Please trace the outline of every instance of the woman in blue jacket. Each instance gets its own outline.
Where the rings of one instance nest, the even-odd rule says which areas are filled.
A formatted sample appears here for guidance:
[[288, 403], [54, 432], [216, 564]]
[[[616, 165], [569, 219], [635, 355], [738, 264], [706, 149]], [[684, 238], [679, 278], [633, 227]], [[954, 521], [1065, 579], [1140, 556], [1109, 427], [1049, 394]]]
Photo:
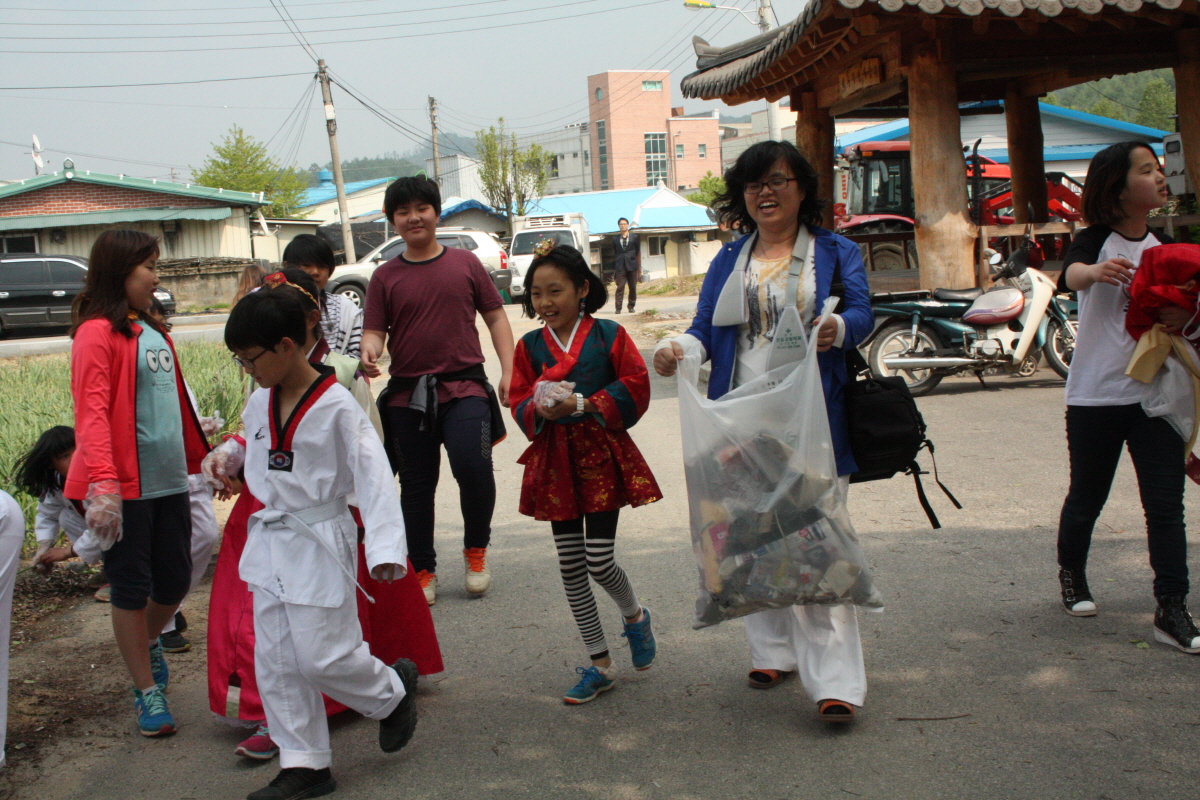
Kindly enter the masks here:
[[[839, 475], [844, 488], [856, 467], [848, 442], [843, 390], [848, 378], [844, 353], [871, 333], [873, 321], [866, 275], [857, 245], [818, 226], [821, 214], [816, 171], [789, 142], [766, 141], [748, 148], [725, 175], [726, 190], [714, 204], [725, 220], [745, 236], [724, 246], [712, 262], [704, 282], [693, 323], [687, 333], [661, 343], [653, 362], [659, 375], [674, 375], [679, 360], [691, 352], [712, 363], [707, 395], [714, 400], [771, 369], [802, 358], [804, 346], [795, 344], [797, 338], [775, 334], [797, 324], [809, 332], [835, 282], [843, 285], [841, 309], [816, 331], [819, 363]], [[850, 722], [865, 699], [866, 681], [855, 607], [809, 605], [767, 610], [744, 617], [752, 665], [748, 682], [753, 689], [772, 689], [795, 670], [809, 696], [818, 703], [817, 716], [829, 722]]]

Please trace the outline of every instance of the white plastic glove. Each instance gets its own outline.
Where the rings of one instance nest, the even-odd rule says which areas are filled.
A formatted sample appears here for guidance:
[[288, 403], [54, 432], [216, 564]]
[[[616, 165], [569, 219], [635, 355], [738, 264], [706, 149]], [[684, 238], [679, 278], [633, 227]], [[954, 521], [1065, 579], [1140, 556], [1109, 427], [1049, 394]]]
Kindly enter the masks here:
[[572, 394], [575, 386], [575, 382], [563, 381], [559, 382], [543, 381], [538, 381], [535, 385], [533, 398], [536, 405], [548, 408], [556, 406]]
[[235, 478], [242, 467], [245, 459], [245, 446], [235, 438], [231, 437], [215, 448], [202, 460], [201, 469], [207, 483], [215, 490], [227, 488], [222, 479]]
[[211, 437], [218, 433], [225, 424], [225, 420], [217, 413], [209, 417], [201, 417], [199, 420], [202, 431], [206, 437]]
[[90, 531], [102, 550], [107, 551], [123, 537], [122, 520], [123, 505], [118, 482], [114, 480], [106, 480], [90, 484], [85, 498], [85, 520]]

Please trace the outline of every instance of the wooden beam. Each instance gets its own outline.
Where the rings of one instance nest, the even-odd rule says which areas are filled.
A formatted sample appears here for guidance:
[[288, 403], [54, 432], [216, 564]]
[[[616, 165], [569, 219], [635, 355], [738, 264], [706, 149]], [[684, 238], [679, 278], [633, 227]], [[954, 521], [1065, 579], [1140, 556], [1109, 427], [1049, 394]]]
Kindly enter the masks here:
[[904, 92], [904, 78], [901, 74], [876, 85], [865, 88], [833, 103], [829, 108], [829, 112], [835, 117], [845, 115], [864, 106], [884, 101]]
[[1174, 71], [1177, 98], [1193, 98], [1189, 101], [1177, 103], [1178, 127], [1181, 135], [1187, 172], [1194, 186], [1200, 186], [1200, 105], [1194, 99], [1200, 97], [1200, 29], [1192, 28], [1176, 31], [1176, 46], [1178, 58]]
[[1131, 30], [1136, 26], [1137, 22], [1136, 18], [1120, 11], [1114, 11], [1097, 15], [1102, 21], [1122, 31], [1127, 31]]
[[816, 92], [804, 92], [791, 95], [791, 107], [797, 112], [796, 127], [796, 146], [818, 173], [818, 195], [824, 202], [822, 226], [828, 229], [833, 228], [834, 145], [834, 121], [828, 110], [818, 107]]
[[958, 164], [962, 163], [955, 63], [948, 53], [939, 53], [937, 47], [921, 46], [915, 48], [907, 73], [910, 110], [910, 155], [916, 212], [915, 230], [920, 266], [920, 281], [923, 288], [966, 288], [975, 285], [974, 253], [975, 227], [968, 219], [966, 173]]
[[981, 37], [987, 34], [991, 22], [992, 16], [990, 10], [984, 10], [982, 13], [972, 19], [971, 27], [974, 34]]
[[1018, 223], [1033, 222], [1046, 222], [1048, 218], [1048, 198], [1043, 157], [1044, 140], [1037, 98], [1022, 95], [1019, 84], [1015, 83], [1009, 85], [1005, 100], [1006, 124], [1013, 199], [1014, 216]]
[[1076, 34], [1081, 34], [1091, 26], [1089, 20], [1082, 15], [1077, 16], [1073, 15], [1062, 15], [1052, 18], [1052, 22]]
[[1035, 37], [1039, 34], [1040, 28], [1039, 20], [1035, 18], [1022, 15], [1012, 19], [1021, 32], [1027, 36], [1031, 37]]

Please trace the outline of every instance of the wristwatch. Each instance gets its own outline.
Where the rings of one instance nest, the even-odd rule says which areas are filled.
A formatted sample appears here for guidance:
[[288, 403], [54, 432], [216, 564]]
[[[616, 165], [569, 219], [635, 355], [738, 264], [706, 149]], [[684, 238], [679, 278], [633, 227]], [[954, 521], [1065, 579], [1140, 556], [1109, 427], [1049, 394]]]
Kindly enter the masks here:
[[574, 395], [576, 399], [576, 411], [571, 414], [572, 417], [580, 417], [584, 415], [585, 399], [581, 393], [575, 393]]

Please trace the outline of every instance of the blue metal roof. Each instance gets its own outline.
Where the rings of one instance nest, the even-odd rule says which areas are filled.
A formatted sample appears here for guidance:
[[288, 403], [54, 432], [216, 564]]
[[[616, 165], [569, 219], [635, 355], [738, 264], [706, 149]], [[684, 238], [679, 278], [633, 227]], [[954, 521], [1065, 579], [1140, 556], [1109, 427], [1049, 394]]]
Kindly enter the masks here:
[[[323, 182], [318, 186], [307, 189], [304, 193], [299, 207], [303, 208], [334, 200], [337, 195], [335, 186], [331, 181], [327, 183]], [[356, 192], [390, 182], [395, 178], [378, 178], [368, 180], [346, 183], [345, 191], [348, 196]]]
[[[594, 235], [618, 232], [618, 220], [625, 216], [635, 228], [713, 227], [704, 207], [688, 203], [680, 196], [669, 190], [656, 187], [639, 188], [556, 195], [541, 198], [529, 214], [582, 213], [587, 221], [590, 233]], [[661, 191], [665, 191], [675, 195], [681, 201], [678, 205], [641, 207]]]
[[449, 216], [473, 209], [478, 210], [503, 220], [505, 217], [493, 208], [479, 201], [472, 199], [468, 199], [443, 208], [440, 216], [439, 221], [445, 221]]
[[[1169, 132], [1080, 111], [1039, 102], [1040, 113], [1160, 141]], [[844, 153], [844, 148], [868, 141], [901, 141], [909, 139], [910, 129], [909, 120], [905, 118], [871, 126], [837, 137], [835, 150], [839, 154]], [[1093, 147], [1089, 155], [1068, 156], [1059, 154], [1057, 159], [1052, 157], [1067, 146], [1047, 147], [1045, 160], [1071, 160], [1077, 158], [1089, 158], [1106, 145]], [[980, 103], [961, 104], [960, 108], [972, 108], [1001, 105], [1003, 101], [989, 101]], [[1005, 153], [1003, 164], [1007, 162], [1007, 150], [998, 150], [987, 153], [988, 157], [1001, 161], [992, 152]], [[1082, 144], [1070, 147], [1088, 148], [1093, 145]], [[1161, 153], [1161, 147], [1156, 152]]]
[[[1108, 145], [1104, 144], [1094, 144], [1092, 145], [1069, 145], [1045, 147], [1043, 151], [1043, 162], [1089, 160]], [[1010, 163], [1007, 149], [980, 149], [979, 154], [1002, 164]], [[1159, 143], [1148, 143], [1149, 147], [1159, 156], [1163, 156], [1163, 145]]]

